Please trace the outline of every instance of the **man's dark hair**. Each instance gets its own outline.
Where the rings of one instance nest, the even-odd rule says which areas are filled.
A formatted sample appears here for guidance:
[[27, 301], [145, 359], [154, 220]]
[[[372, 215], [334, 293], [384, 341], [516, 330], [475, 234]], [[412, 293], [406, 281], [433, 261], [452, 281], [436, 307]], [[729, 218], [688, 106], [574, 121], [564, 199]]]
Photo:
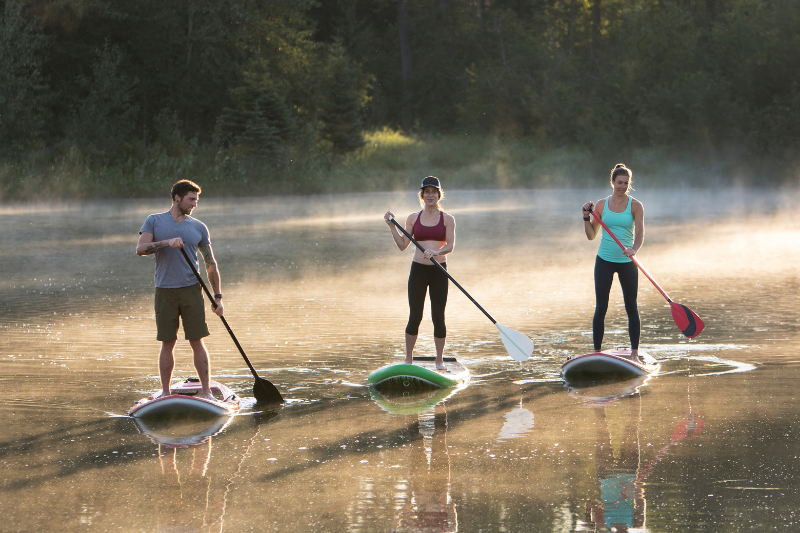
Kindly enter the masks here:
[[177, 194], [182, 201], [184, 196], [190, 192], [201, 193], [201, 189], [199, 185], [189, 180], [184, 179], [179, 181], [174, 184], [171, 190], [171, 197], [174, 202], [176, 196]]

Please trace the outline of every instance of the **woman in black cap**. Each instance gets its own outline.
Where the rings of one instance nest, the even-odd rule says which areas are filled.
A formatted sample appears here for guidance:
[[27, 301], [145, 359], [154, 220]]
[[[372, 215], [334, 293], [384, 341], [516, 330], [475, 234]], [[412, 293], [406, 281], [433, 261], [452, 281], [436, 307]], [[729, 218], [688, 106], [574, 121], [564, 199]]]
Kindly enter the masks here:
[[[412, 353], [417, 339], [419, 326], [423, 315], [426, 292], [430, 291], [431, 311], [434, 328], [434, 341], [436, 349], [436, 368], [444, 371], [443, 354], [446, 336], [445, 311], [448, 289], [448, 277], [431, 261], [437, 261], [446, 269], [445, 256], [453, 251], [455, 240], [455, 219], [441, 209], [440, 202], [444, 197], [444, 192], [437, 177], [429, 176], [423, 179], [419, 193], [420, 205], [424, 208], [419, 212], [408, 215], [405, 222], [405, 229], [425, 249], [424, 253], [416, 248], [408, 281], [409, 319], [405, 332], [406, 344], [406, 364], [413, 364]], [[397, 246], [402, 252], [408, 248], [410, 240], [399, 232], [390, 219], [394, 214], [390, 210], [384, 216]]]

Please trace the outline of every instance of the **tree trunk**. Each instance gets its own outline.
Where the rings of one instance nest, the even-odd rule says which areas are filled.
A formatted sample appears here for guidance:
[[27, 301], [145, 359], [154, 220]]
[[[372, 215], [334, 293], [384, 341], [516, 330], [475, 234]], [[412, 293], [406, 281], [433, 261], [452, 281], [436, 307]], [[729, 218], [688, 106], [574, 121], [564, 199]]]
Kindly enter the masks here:
[[711, 22], [715, 21], [717, 13], [717, 4], [716, 0], [706, 0], [706, 10], [708, 18]]
[[401, 116], [401, 125], [404, 130], [408, 131], [411, 123], [411, 114], [412, 92], [411, 87], [412, 63], [409, 33], [409, 18], [406, 0], [398, 0], [398, 27], [400, 46], [403, 90], [403, 97]]
[[598, 51], [600, 47], [600, 35], [602, 20], [602, 0], [594, 0], [591, 7], [591, 11], [592, 29], [591, 33], [592, 45], [594, 51]]
[[448, 8], [449, 0], [437, 0], [437, 17], [436, 32], [440, 34], [446, 29], [446, 19]]
[[191, 77], [191, 70], [190, 68], [192, 52], [192, 38], [193, 24], [194, 6], [193, 2], [190, 2], [189, 7], [188, 19], [187, 40], [187, 48], [186, 69], [190, 79]]

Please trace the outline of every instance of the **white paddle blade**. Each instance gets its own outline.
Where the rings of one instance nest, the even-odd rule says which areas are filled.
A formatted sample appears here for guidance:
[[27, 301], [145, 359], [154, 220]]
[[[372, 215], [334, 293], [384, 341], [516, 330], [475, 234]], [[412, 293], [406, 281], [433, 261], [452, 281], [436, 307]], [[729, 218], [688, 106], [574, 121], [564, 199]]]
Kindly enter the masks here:
[[516, 361], [525, 361], [532, 355], [534, 348], [534, 344], [530, 338], [523, 334], [510, 328], [504, 326], [496, 322], [496, 326], [500, 333], [501, 339], [509, 355]]

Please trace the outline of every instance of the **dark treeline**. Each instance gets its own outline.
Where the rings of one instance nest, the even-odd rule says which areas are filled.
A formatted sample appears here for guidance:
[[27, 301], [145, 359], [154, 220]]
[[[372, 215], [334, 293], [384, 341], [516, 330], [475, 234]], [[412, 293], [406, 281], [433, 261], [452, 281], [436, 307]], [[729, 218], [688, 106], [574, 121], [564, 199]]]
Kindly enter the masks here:
[[[800, 54], [800, 3], [795, 0], [233, 0], [195, 0], [112, 2], [105, 0], [0, 0], [0, 180], [7, 197], [46, 190], [85, 195], [90, 185], [103, 195], [123, 188], [133, 193], [149, 193], [178, 177], [213, 176], [222, 183], [257, 183], [265, 190], [305, 191], [324, 188], [324, 178], [303, 186], [301, 176], [322, 176], [363, 145], [363, 132], [386, 127], [419, 136], [463, 134], [530, 139], [545, 147], [581, 146], [590, 149], [662, 147], [752, 164], [766, 173], [791, 176], [800, 142], [800, 70], [794, 67]], [[290, 181], [293, 186], [270, 188], [268, 184]]]

